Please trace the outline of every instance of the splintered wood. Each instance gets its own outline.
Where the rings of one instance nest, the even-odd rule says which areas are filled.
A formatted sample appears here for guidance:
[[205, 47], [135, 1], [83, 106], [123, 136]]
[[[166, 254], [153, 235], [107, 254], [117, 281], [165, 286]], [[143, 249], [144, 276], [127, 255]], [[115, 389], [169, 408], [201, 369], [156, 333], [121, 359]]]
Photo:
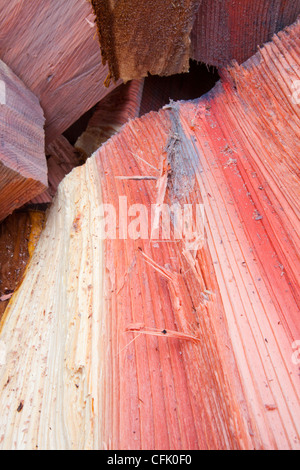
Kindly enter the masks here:
[[[13, 296], [2, 320], [0, 339], [0, 449], [300, 449], [299, 344], [300, 336], [299, 313], [299, 105], [293, 93], [295, 83], [300, 79], [300, 23], [278, 34], [245, 64], [228, 69], [214, 89], [199, 100], [176, 103], [129, 122], [80, 167], [67, 176], [60, 185], [46, 224], [21, 286]], [[162, 211], [160, 229], [151, 239], [151, 213], [157, 202]], [[135, 176], [156, 177], [135, 180]], [[197, 208], [200, 215], [196, 224]]]
[[0, 181], [0, 222], [15, 210], [46, 189], [47, 185], [47, 167], [44, 149], [44, 114], [37, 98], [9, 68], [4, 62], [0, 60]]

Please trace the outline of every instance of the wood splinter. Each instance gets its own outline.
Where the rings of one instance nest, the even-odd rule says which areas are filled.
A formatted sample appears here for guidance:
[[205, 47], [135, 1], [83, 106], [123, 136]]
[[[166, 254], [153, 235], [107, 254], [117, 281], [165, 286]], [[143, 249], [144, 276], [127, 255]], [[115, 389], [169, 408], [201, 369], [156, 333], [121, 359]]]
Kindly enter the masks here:
[[[135, 333], [152, 335], [157, 336], [161, 336], [169, 338], [186, 340], [198, 342], [201, 341], [199, 337], [189, 334], [173, 330], [159, 329], [155, 328], [147, 327], [142, 323], [134, 323], [127, 326], [125, 330], [127, 332], [131, 332]], [[133, 338], [136, 339], [137, 337]]]
[[157, 180], [157, 177], [153, 176], [147, 176], [138, 175], [134, 176], [116, 176], [116, 179], [127, 180]]

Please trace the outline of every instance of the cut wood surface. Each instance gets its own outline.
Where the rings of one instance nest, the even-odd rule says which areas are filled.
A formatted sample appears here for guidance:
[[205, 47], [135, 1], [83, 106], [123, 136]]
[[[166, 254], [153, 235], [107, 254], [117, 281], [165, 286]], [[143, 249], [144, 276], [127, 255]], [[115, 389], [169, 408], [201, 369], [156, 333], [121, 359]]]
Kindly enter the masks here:
[[[20, 288], [13, 296], [1, 322], [0, 411], [0, 448], [8, 449], [300, 449], [299, 367], [298, 350], [300, 336], [299, 313], [299, 106], [292, 90], [300, 75], [300, 27], [298, 23], [277, 36], [244, 65], [231, 67], [212, 91], [199, 100], [171, 104], [157, 113], [150, 113], [127, 124], [80, 167], [75, 169], [61, 183], [46, 225]], [[178, 230], [172, 216], [171, 232], [167, 234], [168, 220], [160, 227], [168, 237], [157, 234], [155, 225], [150, 226], [151, 204], [162, 209], [164, 205], [200, 209], [202, 223], [185, 224], [193, 233]]]
[[300, 13], [300, 0], [291, 1], [281, 0], [240, 0], [233, 2], [229, 0], [194, 0], [174, 1], [154, 0], [143, 2], [136, 0], [111, 1], [107, 0], [91, 0], [96, 15], [103, 60], [108, 63], [111, 77], [115, 79], [121, 78], [127, 80], [145, 77], [149, 73], [153, 75], [171, 75], [188, 71], [190, 58], [214, 66], [227, 66], [234, 60], [242, 63], [256, 52], [258, 47], [272, 38], [273, 34], [294, 22]]
[[97, 18], [97, 23], [102, 53], [103, 61], [108, 63], [112, 79], [117, 80], [121, 78], [125, 81], [142, 78], [149, 74], [164, 75], [169, 75], [188, 71], [190, 54], [190, 36], [196, 12], [202, 0], [188, 0], [167, 2], [163, 0], [149, 0], [145, 3], [138, 0], [90, 0]]
[[229, 64], [233, 59], [241, 63], [257, 52], [258, 47], [272, 38], [273, 34], [292, 24], [300, 13], [300, 0], [289, 1], [283, 0], [240, 0], [233, 2], [229, 0], [202, 0], [196, 16], [191, 36], [192, 46], [191, 57], [201, 62], [220, 67]]
[[[92, 8], [89, 2], [85, 0], [57, 0], [53, 2], [46, 0], [33, 1], [13, 0], [9, 2], [2, 1], [0, 7], [0, 56], [36, 95], [40, 101], [46, 117], [46, 139], [47, 143], [60, 135], [86, 111], [92, 107], [110, 91], [103, 85], [109, 70], [102, 65]], [[114, 87], [112, 83], [110, 90]]]
[[37, 98], [11, 70], [4, 62], [0, 60], [0, 133], [1, 137], [0, 144], [0, 221], [26, 202], [46, 189], [47, 185], [47, 167], [44, 146], [45, 139], [44, 134], [44, 118], [43, 111]]

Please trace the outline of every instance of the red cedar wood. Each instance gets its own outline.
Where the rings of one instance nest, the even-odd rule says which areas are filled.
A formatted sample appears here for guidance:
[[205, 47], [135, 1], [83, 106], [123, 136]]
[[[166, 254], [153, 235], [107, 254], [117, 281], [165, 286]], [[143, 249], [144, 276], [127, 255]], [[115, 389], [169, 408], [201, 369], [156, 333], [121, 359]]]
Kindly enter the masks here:
[[283, 0], [240, 0], [236, 2], [229, 0], [202, 0], [195, 19], [191, 36], [192, 46], [191, 58], [210, 65], [221, 67], [228, 65], [233, 60], [243, 62], [256, 53], [258, 47], [271, 39], [273, 35], [295, 21], [300, 13], [300, 0], [289, 1]]
[[30, 215], [28, 211], [16, 211], [6, 218], [0, 225], [0, 248], [1, 252], [0, 275], [0, 318], [1, 318], [7, 306], [10, 297], [20, 283], [20, 281], [24, 273], [29, 258], [28, 249], [28, 241], [30, 234]]
[[116, 88], [102, 100], [97, 104], [84, 132], [79, 136], [74, 146], [81, 154], [84, 159], [88, 158], [95, 151], [107, 140], [113, 135], [119, 131], [126, 122], [139, 116], [144, 83], [144, 79], [139, 80], [133, 80]]
[[51, 202], [57, 191], [58, 185], [62, 180], [72, 169], [81, 164], [108, 139], [122, 127], [127, 121], [136, 117], [139, 115], [140, 105], [143, 89], [143, 80], [134, 80], [126, 84], [122, 84], [114, 89], [95, 106], [84, 132], [78, 138], [73, 146], [63, 134], [46, 146], [46, 151], [48, 171], [48, 182], [49, 188], [44, 192], [29, 202], [32, 204], [47, 204]]
[[[109, 347], [111, 360], [104, 375], [110, 378], [111, 388], [107, 392], [106, 427], [101, 438], [113, 448], [214, 448], [221, 449], [248, 448], [300, 448], [300, 406], [298, 367], [292, 360], [293, 346], [300, 334], [299, 307], [299, 214], [299, 105], [292, 101], [292, 82], [300, 79], [300, 23], [277, 35], [255, 56], [242, 66], [236, 65], [223, 74], [223, 81], [199, 101], [176, 104], [131, 122], [96, 154], [103, 190], [103, 201], [109, 204], [117, 195], [127, 195], [128, 205], [142, 203], [149, 207], [158, 199], [159, 182], [121, 180], [115, 176], [141, 174], [157, 176], [157, 172], [133, 157], [140, 154], [158, 169], [169, 147], [173, 167], [164, 201], [172, 203], [176, 200], [175, 183], [177, 177], [183, 189], [182, 203], [204, 203], [206, 212], [205, 241], [193, 255], [185, 249], [185, 241], [159, 243], [159, 249], [149, 240], [106, 240], [105, 256], [109, 274], [105, 279], [107, 296], [107, 329], [112, 336], [104, 340], [103, 350]], [[165, 329], [193, 336], [191, 341], [168, 340], [166, 334], [155, 335]], [[179, 161], [169, 143], [175, 131]], [[189, 190], [189, 182], [194, 176], [194, 188]], [[117, 287], [111, 291], [111, 278]], [[149, 265], [142, 253], [152, 260]], [[115, 405], [123, 412], [116, 414]]]
[[148, 71], [151, 75], [169, 75], [188, 71], [189, 67], [190, 45], [190, 36], [196, 12], [202, 0], [184, 0], [180, 1], [150, 0], [145, 1], [135, 0], [90, 0], [96, 15], [103, 60], [108, 63], [111, 77], [115, 80], [121, 78], [125, 81], [142, 78], [148, 75]]
[[[49, 218], [54, 223], [47, 228], [54, 235], [43, 248], [49, 252], [49, 244], [60, 240], [58, 256], [65, 260], [79, 260], [80, 276], [72, 272], [63, 294], [71, 310], [80, 291], [88, 300], [80, 316], [74, 313], [75, 328], [71, 325], [75, 343], [67, 370], [85, 346], [90, 344], [87, 359], [101, 364], [101, 378], [88, 374], [75, 375], [79, 391], [90, 377], [95, 380], [87, 391], [91, 404], [91, 417], [84, 422], [93, 425], [94, 448], [125, 449], [300, 449], [299, 365], [292, 360], [293, 344], [300, 336], [299, 313], [299, 105], [293, 98], [292, 86], [300, 77], [300, 23], [277, 35], [243, 66], [235, 65], [223, 73], [222, 81], [208, 94], [199, 100], [172, 104], [160, 111], [129, 122], [114, 136], [82, 167], [65, 179], [59, 190], [63, 202], [68, 195], [68, 208], [58, 203]], [[148, 208], [157, 201], [204, 204], [206, 219], [197, 250], [187, 250], [186, 240], [158, 242], [147, 239], [114, 239], [105, 241], [101, 266], [94, 264], [93, 251], [99, 249], [99, 234], [96, 214], [89, 209], [98, 205], [91, 195], [99, 198], [99, 203], [113, 203], [120, 196], [127, 196], [128, 205], [142, 203]], [[11, 375], [22, 363], [8, 364], [10, 383], [7, 388], [7, 375], [2, 378], [5, 396], [3, 413], [10, 414], [6, 398], [15, 404], [15, 385], [19, 377]], [[44, 302], [37, 285], [44, 285], [45, 275], [53, 275], [48, 265], [30, 265], [31, 274], [38, 270], [36, 294], [29, 285], [31, 303]], [[48, 420], [39, 433], [46, 443], [56, 435], [68, 440], [68, 427], [64, 419], [62, 433], [55, 413], [50, 432]], [[137, 332], [125, 331], [143, 324], [144, 331], [176, 331], [185, 334], [185, 340], [145, 334], [132, 341]], [[158, 181], [135, 181], [117, 178], [139, 175], [156, 176], [160, 169]], [[48, 305], [40, 305], [40, 312], [51, 310], [46, 322], [59, 324], [52, 307], [53, 298]], [[82, 278], [96, 276], [103, 269], [101, 285], [83, 285]], [[83, 344], [77, 340], [77, 323], [89, 332]], [[63, 225], [63, 233], [55, 234], [56, 223], [67, 216], [70, 223]], [[75, 254], [69, 248], [76, 238], [85, 242]], [[17, 294], [10, 307], [22, 320]], [[95, 296], [103, 287], [103, 301], [93, 310]], [[27, 328], [15, 328], [27, 347]], [[38, 379], [47, 377], [47, 363], [42, 363]], [[39, 410], [25, 400], [23, 413]], [[72, 403], [65, 403], [64, 414], [73, 416]], [[10, 323], [8, 319], [1, 324], [3, 334]], [[66, 275], [66, 265], [58, 263], [62, 271]], [[32, 349], [27, 356], [41, 355]], [[87, 324], [81, 325], [83, 315], [87, 316]], [[75, 432], [72, 418], [69, 431]], [[36, 318], [30, 317], [32, 330]], [[83, 414], [89, 410], [85, 401]], [[79, 183], [72, 187], [72, 178]], [[74, 416], [80, 418], [77, 407]]]
[[46, 146], [46, 150], [48, 173], [48, 186], [47, 190], [31, 200], [29, 204], [49, 204], [55, 195], [59, 184], [68, 173], [72, 171], [72, 169], [83, 163], [81, 156], [77, 150], [70, 143], [67, 138], [62, 135]]

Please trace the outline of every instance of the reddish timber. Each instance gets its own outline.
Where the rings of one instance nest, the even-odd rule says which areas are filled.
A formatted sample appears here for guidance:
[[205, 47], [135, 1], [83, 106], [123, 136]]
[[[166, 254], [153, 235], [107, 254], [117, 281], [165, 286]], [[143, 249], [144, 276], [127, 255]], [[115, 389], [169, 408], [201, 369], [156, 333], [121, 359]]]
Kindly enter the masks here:
[[44, 114], [37, 98], [9, 68], [4, 62], [0, 60], [0, 132], [1, 136], [0, 145], [0, 221], [19, 207], [46, 189], [47, 185], [47, 167], [44, 146]]
[[94, 17], [91, 6], [87, 0], [57, 0], [53, 3], [46, 0], [33, 1], [13, 0], [9, 2], [1, 2], [0, 9], [0, 56], [36, 95], [40, 101], [46, 117], [45, 131], [47, 144], [60, 135], [82, 115], [104, 97], [114, 85], [109, 90], [103, 85], [108, 72], [107, 68], [102, 65], [98, 42], [95, 33]]

